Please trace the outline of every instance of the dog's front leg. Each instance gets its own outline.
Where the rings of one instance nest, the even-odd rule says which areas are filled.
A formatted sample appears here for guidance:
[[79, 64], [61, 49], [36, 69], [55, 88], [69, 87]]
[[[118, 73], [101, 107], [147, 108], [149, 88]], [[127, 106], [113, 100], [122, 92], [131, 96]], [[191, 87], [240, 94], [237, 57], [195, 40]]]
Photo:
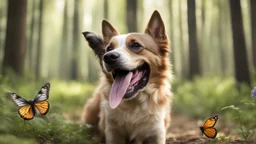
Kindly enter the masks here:
[[113, 127], [107, 127], [105, 131], [106, 140], [106, 144], [126, 144], [126, 138], [124, 133], [118, 129]]
[[165, 144], [166, 142], [166, 133], [164, 129], [160, 130], [159, 130], [157, 134], [149, 137], [144, 140], [143, 143], [144, 144]]
[[[166, 136], [164, 131], [164, 134], [158, 135], [156, 138], [156, 144], [165, 144], [166, 142]], [[153, 143], [152, 142], [152, 144], [153, 144]]]

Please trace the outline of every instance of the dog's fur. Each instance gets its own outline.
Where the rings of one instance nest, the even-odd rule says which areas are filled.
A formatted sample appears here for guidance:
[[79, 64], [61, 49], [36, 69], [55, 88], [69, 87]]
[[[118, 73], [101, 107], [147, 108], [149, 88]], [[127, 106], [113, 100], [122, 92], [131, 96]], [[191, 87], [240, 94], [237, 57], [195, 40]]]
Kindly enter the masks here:
[[[82, 117], [86, 124], [94, 125], [98, 125], [101, 137], [108, 144], [124, 144], [131, 140], [137, 144], [146, 144], [151, 143], [164, 144], [166, 140], [166, 133], [169, 126], [170, 118], [170, 105], [171, 101], [170, 80], [172, 76], [170, 69], [170, 65], [168, 41], [163, 21], [158, 11], [154, 11], [146, 28], [144, 33], [129, 33], [121, 36], [114, 27], [110, 23], [105, 20], [102, 21], [102, 30], [103, 38], [90, 32], [83, 32], [84, 36], [98, 58], [103, 72], [101, 75], [100, 83], [94, 93], [93, 97], [85, 104], [83, 116]], [[121, 58], [119, 67], [129, 70], [135, 69], [146, 62], [150, 68], [150, 73], [147, 85], [141, 89], [130, 99], [123, 99], [119, 105], [113, 110], [109, 105], [109, 98], [111, 87], [114, 81], [111, 71], [113, 70], [103, 60], [104, 55], [113, 51], [118, 52]], [[135, 52], [131, 50], [130, 45], [134, 41], [139, 43], [142, 48]], [[114, 49], [108, 52], [107, 48], [110, 44]]]

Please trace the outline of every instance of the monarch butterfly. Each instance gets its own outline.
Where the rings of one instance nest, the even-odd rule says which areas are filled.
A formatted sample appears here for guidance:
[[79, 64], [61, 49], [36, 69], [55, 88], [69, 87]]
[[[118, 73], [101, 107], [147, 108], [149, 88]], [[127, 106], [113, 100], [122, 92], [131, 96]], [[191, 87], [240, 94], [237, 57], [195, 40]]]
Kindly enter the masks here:
[[204, 122], [203, 126], [200, 127], [201, 132], [202, 130], [202, 134], [203, 134], [209, 138], [215, 138], [217, 134], [218, 133], [216, 128], [214, 128], [214, 126], [216, 123], [218, 119], [218, 115], [214, 115], [216, 116], [213, 116], [207, 119], [205, 123]]
[[43, 115], [47, 114], [50, 105], [49, 104], [46, 100], [47, 100], [49, 96], [50, 84], [51, 83], [47, 83], [43, 85], [37, 95], [33, 100], [28, 101], [25, 99], [19, 96], [15, 93], [9, 93], [8, 95], [15, 104], [19, 107], [18, 112], [21, 117], [25, 120], [30, 120], [34, 118], [35, 114], [39, 114]]

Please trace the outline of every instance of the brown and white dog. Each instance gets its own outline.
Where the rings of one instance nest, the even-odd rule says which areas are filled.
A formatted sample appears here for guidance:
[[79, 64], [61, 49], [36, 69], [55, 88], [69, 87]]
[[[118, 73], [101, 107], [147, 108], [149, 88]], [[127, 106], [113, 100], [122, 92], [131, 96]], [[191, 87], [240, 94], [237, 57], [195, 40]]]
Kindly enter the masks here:
[[166, 140], [166, 133], [169, 126], [170, 118], [170, 104], [171, 100], [170, 81], [172, 74], [170, 70], [170, 65], [168, 41], [163, 21], [158, 11], [154, 11], [146, 28], [144, 33], [136, 33], [120, 34], [110, 23], [105, 20], [102, 21], [102, 30], [103, 38], [90, 32], [83, 32], [84, 36], [95, 53], [99, 58], [100, 64], [103, 72], [101, 76], [100, 82], [93, 96], [85, 105], [83, 117], [86, 124], [94, 125], [98, 125], [101, 135], [108, 144], [124, 144], [132, 141], [137, 144], [164, 144]]

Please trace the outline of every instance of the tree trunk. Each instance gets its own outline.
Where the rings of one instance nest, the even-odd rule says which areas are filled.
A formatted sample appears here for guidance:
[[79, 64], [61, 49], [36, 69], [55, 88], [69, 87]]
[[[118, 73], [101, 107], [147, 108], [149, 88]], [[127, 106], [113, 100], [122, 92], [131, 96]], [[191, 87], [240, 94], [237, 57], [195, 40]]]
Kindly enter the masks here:
[[128, 28], [128, 32], [137, 32], [137, 0], [126, 0], [126, 6], [127, 10], [126, 17], [126, 23]]
[[187, 12], [188, 18], [188, 23], [189, 41], [189, 74], [189, 79], [192, 79], [195, 75], [199, 75], [200, 73], [199, 58], [199, 54], [197, 40], [196, 24], [195, 7], [195, 0], [187, 0], [188, 9]]
[[180, 35], [179, 42], [180, 56], [182, 60], [181, 61], [181, 77], [185, 78], [186, 80], [187, 76], [186, 64], [185, 49], [184, 45], [183, 30], [183, 26], [182, 28], [183, 24], [182, 21], [183, 17], [182, 10], [182, 1], [180, 0], [178, 2], [178, 10], [179, 16], [178, 21], [179, 37]]
[[224, 45], [223, 42], [223, 32], [222, 25], [225, 23], [222, 21], [223, 17], [222, 19], [223, 15], [223, 7], [222, 0], [219, 0], [217, 1], [218, 5], [218, 10], [219, 8], [218, 13], [218, 38], [219, 44], [220, 54], [221, 70], [223, 77], [225, 74], [226, 68], [226, 64], [225, 49], [223, 46]]
[[59, 74], [60, 78], [65, 79], [67, 75], [66, 76], [67, 70], [67, 61], [66, 57], [67, 58], [68, 42], [68, 4], [67, 0], [64, 0], [64, 9], [63, 18], [62, 37], [62, 41], [60, 51], [59, 70]]
[[202, 23], [202, 27], [204, 27], [205, 23], [205, 10], [206, 4], [206, 0], [202, 0], [201, 3], [201, 11]]
[[[4, 34], [3, 34], [5, 30], [5, 26], [2, 24], [7, 22], [5, 22], [6, 14], [7, 13], [6, 10], [7, 10], [6, 5], [7, 1], [2, 1], [0, 4], [0, 50], [3, 51], [4, 49], [4, 38], [5, 38]], [[0, 56], [2, 59], [2, 53]]]
[[31, 16], [32, 14], [30, 29], [30, 34], [28, 48], [28, 62], [29, 68], [31, 72], [34, 70], [33, 67], [33, 49], [34, 33], [35, 17], [36, 5], [36, 1], [34, 0], [32, 2], [32, 10], [31, 14], [32, 12]]
[[5, 75], [5, 71], [8, 67], [14, 70], [17, 74], [22, 75], [23, 75], [24, 69], [25, 48], [26, 35], [25, 34], [26, 16], [27, 0], [9, 0], [8, 3], [8, 14], [7, 25], [6, 38], [4, 54], [3, 68], [3, 71]]
[[109, 11], [108, 0], [104, 0], [104, 19], [108, 19]]
[[247, 59], [246, 47], [245, 42], [243, 27], [242, 15], [241, 11], [240, 0], [229, 0], [230, 4], [231, 19], [233, 36], [233, 40], [234, 56], [235, 73], [235, 77], [238, 82], [244, 82], [248, 84], [251, 82], [250, 77]]
[[80, 26], [79, 19], [79, 8], [80, 0], [75, 0], [74, 3], [74, 11], [73, 28], [73, 41], [72, 43], [73, 47], [72, 45], [73, 51], [72, 49], [73, 54], [72, 54], [71, 71], [71, 79], [73, 80], [77, 80], [78, 78], [78, 55], [79, 41], [79, 37], [77, 36], [80, 36], [79, 27]]
[[41, 65], [42, 48], [42, 43], [41, 45], [42, 37], [42, 31], [43, 15], [43, 0], [40, 0], [39, 11], [39, 19], [38, 34], [38, 40], [37, 47], [36, 62], [36, 66], [35, 73], [37, 78], [39, 78], [40, 77]]
[[174, 60], [175, 62], [174, 56], [175, 58], [174, 53], [174, 21], [173, 23], [174, 18], [172, 17], [174, 17], [173, 12], [173, 0], [169, 0], [169, 5], [170, 21], [169, 23], [170, 27], [170, 42], [171, 52], [171, 56], [172, 68], [175, 73], [175, 69]]
[[250, 9], [251, 13], [250, 12], [251, 16], [251, 29], [252, 37], [251, 35], [252, 39], [252, 49], [253, 65], [255, 70], [256, 68], [256, 2], [255, 0], [251, 0], [250, 7], [251, 5]]

